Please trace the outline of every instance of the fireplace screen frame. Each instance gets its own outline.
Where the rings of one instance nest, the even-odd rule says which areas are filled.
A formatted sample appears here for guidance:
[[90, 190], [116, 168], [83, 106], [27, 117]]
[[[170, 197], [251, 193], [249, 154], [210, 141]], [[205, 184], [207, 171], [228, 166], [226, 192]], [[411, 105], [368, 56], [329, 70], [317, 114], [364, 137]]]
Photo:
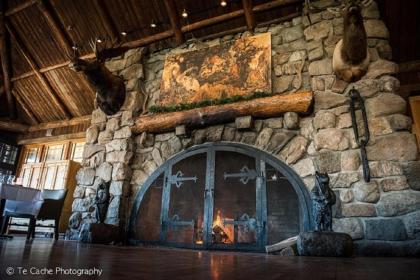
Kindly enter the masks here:
[[[311, 202], [309, 192], [307, 188], [295, 171], [276, 157], [264, 151], [245, 144], [230, 142], [218, 142], [216, 143], [206, 143], [189, 148], [173, 156], [151, 174], [144, 184], [139, 188], [134, 201], [130, 217], [128, 239], [131, 244], [158, 244], [168, 246], [201, 249], [213, 249], [248, 250], [258, 251], [263, 250], [265, 245], [267, 245], [267, 204], [266, 189], [267, 183], [265, 178], [266, 164], [270, 165], [283, 174], [295, 191], [298, 199], [299, 209], [299, 231], [307, 231], [312, 229]], [[216, 164], [216, 152], [233, 152], [246, 155], [255, 159], [256, 208], [257, 214], [256, 213], [257, 236], [255, 244], [236, 244], [232, 245], [216, 244], [212, 244], [211, 239], [212, 223], [213, 221], [215, 176]], [[206, 158], [206, 170], [204, 192], [203, 235], [204, 239], [202, 244], [189, 243], [174, 243], [166, 242], [165, 235], [168, 227], [175, 226], [195, 226], [189, 221], [174, 221], [168, 216], [171, 187], [175, 186], [181, 175], [171, 169], [175, 164], [198, 154], [205, 154]], [[161, 206], [160, 223], [160, 234], [159, 241], [154, 242], [141, 240], [137, 240], [136, 227], [137, 219], [142, 201], [149, 188], [158, 177], [164, 175]], [[194, 177], [190, 178], [183, 178], [189, 180], [194, 180]]]

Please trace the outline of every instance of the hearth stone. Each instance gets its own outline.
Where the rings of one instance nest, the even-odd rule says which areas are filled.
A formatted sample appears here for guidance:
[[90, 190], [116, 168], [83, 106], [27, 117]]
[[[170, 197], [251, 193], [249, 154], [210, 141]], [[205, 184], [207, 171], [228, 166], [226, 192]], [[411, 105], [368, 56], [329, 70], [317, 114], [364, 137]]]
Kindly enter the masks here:
[[86, 243], [107, 244], [114, 243], [114, 244], [120, 241], [120, 233], [119, 227], [114, 225], [102, 223], [85, 223], [82, 227], [79, 237], [79, 241]]
[[327, 232], [303, 232], [299, 234], [297, 242], [297, 247], [299, 255], [304, 256], [334, 257], [348, 257], [352, 256], [353, 252], [353, 242], [351, 236], [345, 233]]

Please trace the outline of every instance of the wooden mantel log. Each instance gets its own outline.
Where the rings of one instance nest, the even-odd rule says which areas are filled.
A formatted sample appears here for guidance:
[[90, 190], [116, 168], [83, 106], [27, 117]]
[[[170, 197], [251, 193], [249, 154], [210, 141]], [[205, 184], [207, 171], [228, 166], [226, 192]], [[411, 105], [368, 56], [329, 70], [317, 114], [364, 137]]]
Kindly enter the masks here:
[[313, 96], [312, 92], [302, 92], [278, 95], [233, 103], [229, 104], [199, 108], [177, 112], [154, 114], [139, 116], [131, 130], [135, 133], [149, 132], [153, 133], [164, 132], [174, 130], [176, 126], [184, 125], [189, 128], [192, 128], [220, 123], [233, 121], [237, 117], [249, 115], [256, 117], [274, 117], [286, 112], [308, 113], [313, 100]]

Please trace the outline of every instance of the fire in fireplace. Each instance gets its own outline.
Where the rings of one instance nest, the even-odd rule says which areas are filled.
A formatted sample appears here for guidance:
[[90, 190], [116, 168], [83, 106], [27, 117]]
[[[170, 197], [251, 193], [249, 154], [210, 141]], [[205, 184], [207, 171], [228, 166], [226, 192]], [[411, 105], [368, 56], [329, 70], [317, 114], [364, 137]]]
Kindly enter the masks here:
[[171, 158], [152, 174], [138, 192], [131, 215], [130, 226], [131, 241], [136, 243], [157, 244], [180, 247], [210, 249], [261, 250], [267, 245], [278, 242], [310, 228], [310, 201], [308, 191], [296, 173], [289, 167], [275, 157], [263, 151], [242, 144], [222, 143], [209, 143], [193, 147]]

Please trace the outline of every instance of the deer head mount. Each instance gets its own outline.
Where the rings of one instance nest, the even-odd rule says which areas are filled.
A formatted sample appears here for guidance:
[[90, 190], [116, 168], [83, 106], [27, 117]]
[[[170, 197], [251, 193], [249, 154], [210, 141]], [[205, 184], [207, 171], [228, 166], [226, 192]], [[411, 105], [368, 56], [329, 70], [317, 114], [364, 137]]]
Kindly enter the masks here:
[[363, 23], [362, 8], [370, 6], [374, 0], [366, 0], [362, 1], [358, 0], [347, 0], [342, 3], [340, 7], [328, 8], [329, 12], [342, 14], [344, 18], [343, 25], [343, 37], [336, 45], [333, 55], [333, 70], [339, 78], [348, 82], [354, 82], [360, 79], [366, 73], [370, 60], [367, 43], [366, 31]]
[[124, 103], [126, 94], [124, 80], [120, 77], [113, 74], [108, 70], [104, 64], [104, 58], [103, 51], [106, 47], [104, 42], [102, 49], [98, 44], [98, 40], [97, 39], [91, 40], [90, 45], [95, 55], [94, 60], [88, 60], [80, 59], [77, 50], [74, 50], [73, 55], [67, 54], [71, 62], [70, 61], [69, 68], [77, 72], [82, 72], [90, 83], [96, 90], [96, 103], [103, 112], [108, 115], [112, 115], [118, 112]]

